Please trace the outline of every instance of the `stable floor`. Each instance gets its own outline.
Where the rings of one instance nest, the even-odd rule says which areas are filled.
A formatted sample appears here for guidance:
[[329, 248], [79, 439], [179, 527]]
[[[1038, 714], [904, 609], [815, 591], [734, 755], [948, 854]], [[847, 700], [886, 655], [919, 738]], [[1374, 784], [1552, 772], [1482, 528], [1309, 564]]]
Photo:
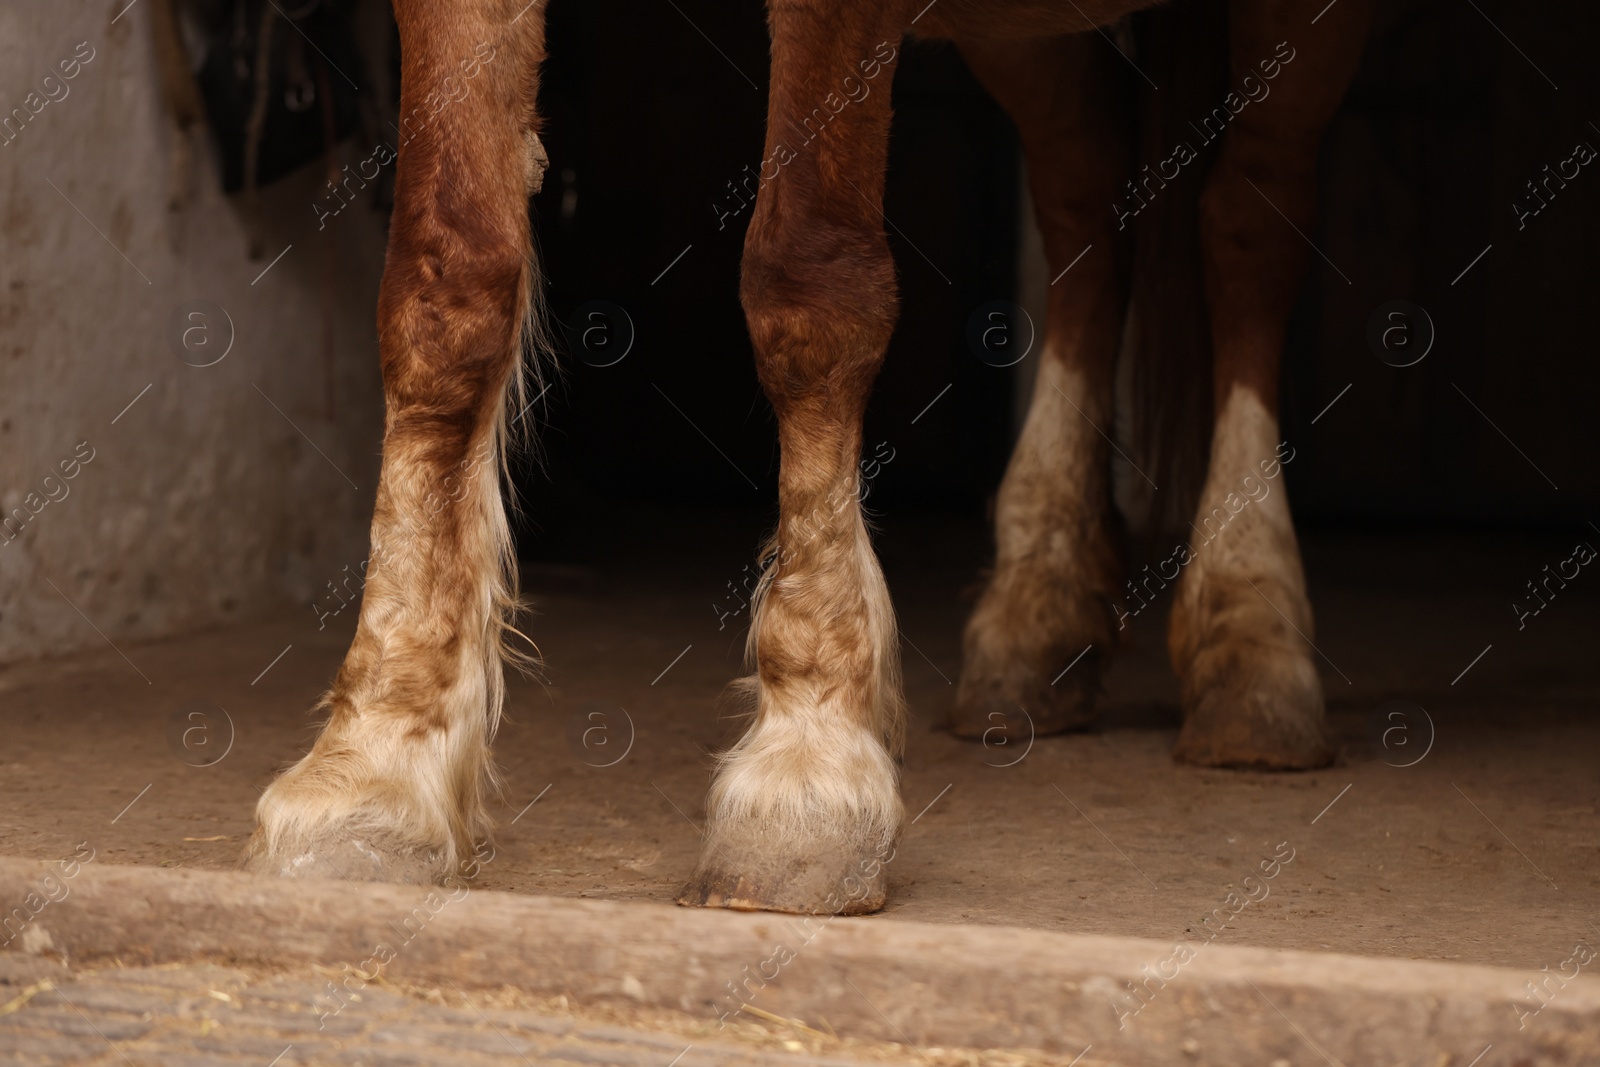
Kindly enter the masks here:
[[[882, 918], [1015, 925], [1181, 941], [1218, 907], [1234, 913], [1219, 942], [1541, 968], [1561, 965], [1577, 943], [1600, 940], [1600, 614], [1600, 586], [1581, 575], [1520, 629], [1511, 604], [1529, 581], [1571, 554], [1573, 537], [1307, 533], [1303, 546], [1318, 619], [1316, 647], [1341, 758], [1323, 772], [1274, 775], [1177, 767], [1168, 756], [1178, 728], [1177, 684], [1164, 660], [1164, 603], [1143, 614], [1107, 682], [1098, 731], [986, 746], [937, 732], [959, 669], [959, 632], [986, 549], [979, 525], [943, 518], [888, 521], [879, 537], [904, 636], [904, 668], [913, 721], [902, 786], [911, 823], [890, 869], [891, 899]], [[483, 887], [531, 893], [671, 902], [695, 861], [713, 753], [733, 726], [716, 711], [722, 686], [740, 673], [746, 614], [727, 615], [762, 526], [759, 518], [651, 513], [567, 552], [569, 562], [525, 564], [523, 583], [537, 610], [527, 624], [546, 661], [543, 681], [513, 677], [495, 752], [507, 783], [495, 855], [482, 872]], [[222, 868], [235, 865], [261, 788], [314, 736], [313, 704], [337, 666], [353, 625], [354, 608], [320, 623], [311, 608], [256, 625], [85, 653], [0, 670], [0, 854], [59, 859], [85, 841], [98, 862]], [[1242, 879], [1293, 852], [1250, 903], [1240, 907]], [[1408, 718], [1389, 718], [1392, 700], [1410, 701]]]

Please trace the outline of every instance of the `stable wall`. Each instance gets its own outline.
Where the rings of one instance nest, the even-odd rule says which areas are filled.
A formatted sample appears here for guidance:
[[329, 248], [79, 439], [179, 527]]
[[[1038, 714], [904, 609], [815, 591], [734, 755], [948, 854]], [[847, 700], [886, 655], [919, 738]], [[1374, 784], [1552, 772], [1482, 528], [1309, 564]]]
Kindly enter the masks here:
[[[209, 145], [203, 142], [189, 169], [194, 195], [184, 208], [169, 210], [176, 131], [162, 109], [147, 6], [117, 0], [88, 5], [27, 2], [0, 6], [0, 118], [24, 109], [0, 134], [0, 499], [8, 524], [0, 534], [0, 662], [137, 641], [303, 604], [310, 620], [314, 593], [362, 557], [376, 478], [382, 414], [374, 313], [383, 249], [382, 216], [359, 203], [316, 229], [321, 167], [309, 167], [263, 192], [260, 260], [250, 260], [244, 207], [220, 193]], [[62, 61], [90, 55], [71, 80], [42, 82]], [[212, 303], [199, 321], [182, 319], [197, 299]]]

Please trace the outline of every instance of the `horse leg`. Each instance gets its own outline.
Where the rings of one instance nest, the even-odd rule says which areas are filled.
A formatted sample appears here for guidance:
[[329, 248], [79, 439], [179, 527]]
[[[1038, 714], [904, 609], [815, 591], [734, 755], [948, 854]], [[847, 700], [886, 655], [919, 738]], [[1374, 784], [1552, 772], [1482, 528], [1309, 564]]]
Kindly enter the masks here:
[[1334, 756], [1325, 733], [1322, 691], [1312, 657], [1312, 617], [1281, 471], [1293, 458], [1292, 444], [1280, 440], [1277, 416], [1278, 370], [1289, 314], [1312, 251], [1302, 234], [1315, 234], [1316, 160], [1319, 144], [1359, 61], [1369, 8], [1366, 0], [1335, 5], [1315, 27], [1305, 27], [1302, 8], [1279, 0], [1235, 0], [1230, 9], [1230, 62], [1236, 91], [1268, 94], [1243, 106], [1230, 123], [1201, 203], [1201, 241], [1214, 351], [1215, 427], [1208, 474], [1169, 629], [1169, 651], [1182, 684], [1185, 721], [1174, 756], [1181, 761], [1208, 765], [1292, 769], [1326, 765]]
[[309, 754], [275, 780], [261, 798], [245, 864], [267, 874], [434, 882], [456, 874], [491, 828], [485, 801], [493, 785], [489, 748], [502, 699], [502, 642], [512, 601], [511, 544], [499, 490], [507, 394], [516, 377], [534, 281], [526, 197], [534, 172], [536, 70], [543, 48], [542, 2], [520, 14], [518, 0], [396, 0], [403, 65], [395, 207], [379, 305], [379, 337], [386, 405], [386, 426], [366, 582], [357, 633], [323, 705], [329, 717]]
[[781, 453], [779, 521], [748, 644], [757, 673], [744, 683], [754, 700], [754, 720], [722, 760], [709, 794], [707, 842], [682, 903], [809, 913], [852, 913], [878, 909], [886, 899], [884, 869], [903, 818], [895, 762], [903, 727], [896, 626], [884, 581], [861, 516], [858, 477], [864, 408], [897, 315], [897, 289], [880, 209], [887, 153], [890, 84], [905, 17], [896, 4], [821, 1], [771, 3], [772, 74], [763, 180], [746, 239], [740, 290], [763, 387], [777, 415]]
[[1091, 721], [1102, 659], [1116, 643], [1117, 630], [1112, 610], [1120, 564], [1113, 531], [1108, 438], [1113, 429], [1112, 386], [1128, 283], [1125, 257], [1119, 254], [1117, 221], [1109, 209], [1130, 167], [1126, 109], [1117, 105], [1107, 51], [1093, 35], [1079, 34], [1027, 41], [962, 46], [969, 67], [1015, 121], [1027, 152], [1028, 175], [1052, 277], [1048, 313], [1030, 410], [998, 494], [995, 522], [997, 553], [994, 571], [964, 630], [964, 664], [949, 725], [957, 735], [976, 737], [1021, 729], [1020, 708], [1039, 734], [1081, 726]]

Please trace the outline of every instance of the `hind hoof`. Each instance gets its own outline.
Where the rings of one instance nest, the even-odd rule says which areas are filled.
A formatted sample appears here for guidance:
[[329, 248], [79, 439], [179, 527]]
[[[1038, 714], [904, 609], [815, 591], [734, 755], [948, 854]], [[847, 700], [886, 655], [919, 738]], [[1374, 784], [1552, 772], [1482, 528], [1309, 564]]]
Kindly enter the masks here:
[[1179, 762], [1203, 766], [1277, 771], [1307, 770], [1328, 766], [1336, 755], [1327, 735], [1320, 683], [1308, 658], [1298, 650], [1257, 648], [1249, 659], [1232, 658], [1226, 665], [1202, 653], [1190, 670], [1189, 677], [1200, 676], [1195, 685], [1185, 684], [1185, 719], [1173, 756]]
[[1097, 650], [1092, 650], [1063, 674], [1060, 668], [1047, 679], [1026, 667], [1000, 673], [965, 670], [959, 680], [955, 704], [946, 719], [946, 728], [959, 737], [983, 741], [986, 746], [996, 747], [1020, 744], [1032, 737], [1088, 728], [1094, 724], [1101, 664]]

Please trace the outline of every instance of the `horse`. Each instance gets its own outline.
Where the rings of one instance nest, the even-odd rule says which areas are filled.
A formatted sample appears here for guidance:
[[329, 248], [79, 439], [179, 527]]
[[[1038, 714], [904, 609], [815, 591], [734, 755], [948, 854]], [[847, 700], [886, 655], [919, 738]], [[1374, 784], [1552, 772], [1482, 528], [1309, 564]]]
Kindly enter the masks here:
[[[881, 210], [892, 108], [887, 90], [906, 34], [951, 41], [1018, 128], [1052, 277], [1072, 279], [1051, 289], [1036, 388], [995, 504], [996, 564], [963, 632], [963, 667], [948, 728], [975, 737], [1021, 707], [1041, 734], [1090, 723], [1100, 670], [1121, 624], [1110, 484], [1114, 370], [1130, 285], [1126, 260], [1113, 254], [1129, 194], [1156, 189], [1134, 173], [1126, 130], [1096, 97], [1107, 29], [1152, 0], [768, 0], [772, 52], [767, 137], [741, 268], [740, 297], [780, 442], [779, 515], [751, 619], [747, 651], [753, 674], [735, 683], [753, 714], [713, 774], [703, 850], [679, 900], [688, 905], [817, 914], [871, 913], [887, 901], [886, 869], [904, 821], [896, 765], [906, 726], [893, 607], [862, 516], [859, 477], [863, 412], [897, 317], [896, 275]], [[545, 168], [536, 103], [545, 0], [394, 0], [402, 51], [402, 140], [378, 317], [386, 421], [369, 572], [355, 638], [325, 698], [326, 722], [310, 750], [260, 797], [245, 867], [276, 875], [429, 882], [455, 878], [492, 828], [486, 805], [495, 785], [489, 746], [501, 713], [517, 581], [500, 476], [525, 381], [524, 354], [546, 336], [526, 202]], [[1311, 644], [1312, 620], [1287, 495], [1275, 481], [1289, 458], [1277, 436], [1277, 379], [1288, 316], [1310, 254], [1303, 235], [1315, 226], [1317, 147], [1358, 65], [1372, 0], [1336, 0], [1316, 14], [1289, 0], [1229, 0], [1228, 67], [1248, 106], [1226, 103], [1226, 129], [1199, 204], [1199, 236], [1212, 351], [1213, 438], [1195, 528], [1205, 540], [1166, 560], [1159, 579], [1175, 585], [1168, 642], [1185, 714], [1174, 757], [1198, 765], [1286, 770], [1323, 766], [1332, 758]]]

